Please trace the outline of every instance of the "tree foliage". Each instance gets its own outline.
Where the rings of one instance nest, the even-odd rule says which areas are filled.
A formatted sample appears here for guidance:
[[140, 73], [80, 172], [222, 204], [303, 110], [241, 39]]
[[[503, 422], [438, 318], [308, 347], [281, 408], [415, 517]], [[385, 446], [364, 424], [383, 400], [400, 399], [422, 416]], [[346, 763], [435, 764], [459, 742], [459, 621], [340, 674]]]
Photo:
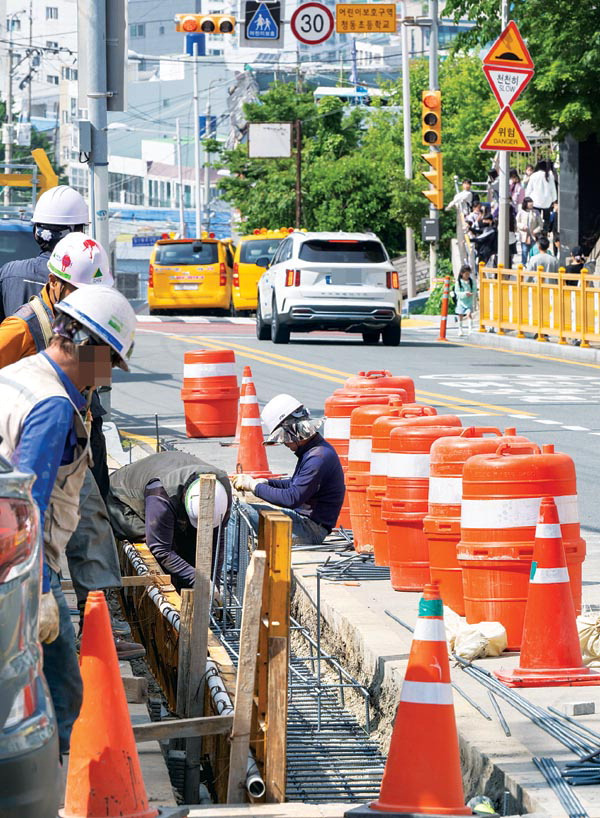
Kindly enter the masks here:
[[[525, 40], [535, 65], [535, 75], [522, 97], [526, 118], [544, 132], [556, 132], [559, 139], [570, 133], [581, 140], [600, 131], [600, 108], [598, 104], [598, 89], [600, 82], [600, 5], [594, 0], [579, 0], [571, 6], [560, 0], [512, 0], [510, 7], [511, 18], [516, 21]], [[458, 47], [488, 46], [500, 35], [499, 0], [447, 0], [445, 14], [468, 18], [476, 23], [475, 27], [458, 38]]]

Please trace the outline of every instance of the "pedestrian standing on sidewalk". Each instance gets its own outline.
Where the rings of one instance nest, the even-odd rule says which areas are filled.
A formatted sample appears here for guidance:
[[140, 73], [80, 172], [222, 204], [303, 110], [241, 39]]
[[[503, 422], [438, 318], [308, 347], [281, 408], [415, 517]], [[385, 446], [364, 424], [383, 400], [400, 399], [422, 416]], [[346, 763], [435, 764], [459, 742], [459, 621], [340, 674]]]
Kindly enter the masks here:
[[40, 512], [40, 528], [43, 538], [43, 552], [40, 556], [41, 594], [36, 625], [43, 650], [43, 669], [52, 698], [58, 724], [60, 755], [68, 752], [72, 727], [81, 706], [82, 687], [75, 644], [75, 635], [67, 602], [61, 587], [60, 564], [64, 550], [79, 521], [80, 492], [91, 458], [88, 432], [81, 413], [85, 406], [83, 391], [97, 385], [110, 383], [112, 366], [128, 369], [127, 360], [132, 349], [136, 315], [124, 296], [109, 287], [86, 285], [72, 292], [55, 305], [56, 318], [53, 324], [53, 337], [46, 349], [0, 370], [0, 452], [20, 471], [35, 475], [32, 494]]
[[542, 218], [544, 231], [548, 232], [550, 223], [550, 212], [552, 205], [557, 199], [557, 190], [555, 180], [547, 162], [541, 159], [537, 164], [534, 172], [530, 178], [527, 187], [527, 196], [533, 199], [533, 206], [538, 212]]
[[459, 321], [458, 333], [459, 337], [463, 335], [463, 320], [467, 319], [467, 328], [468, 332], [472, 332], [472, 319], [474, 310], [475, 294], [475, 284], [472, 275], [472, 269], [470, 265], [466, 264], [461, 267], [455, 283], [455, 289], [456, 302], [455, 313]]
[[521, 208], [518, 212], [517, 217], [517, 230], [519, 239], [521, 246], [521, 262], [524, 266], [527, 264], [531, 249], [535, 243], [538, 235], [542, 229], [542, 221], [539, 214], [533, 207], [533, 199], [527, 195], [523, 201]]

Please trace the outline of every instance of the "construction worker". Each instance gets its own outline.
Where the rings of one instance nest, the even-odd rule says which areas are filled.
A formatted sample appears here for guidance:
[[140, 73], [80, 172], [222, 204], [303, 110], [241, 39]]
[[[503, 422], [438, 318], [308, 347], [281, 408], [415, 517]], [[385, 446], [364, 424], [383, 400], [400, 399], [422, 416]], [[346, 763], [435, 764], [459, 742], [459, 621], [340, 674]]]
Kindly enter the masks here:
[[[310, 413], [300, 401], [288, 394], [280, 394], [267, 403], [261, 412], [261, 420], [267, 436], [267, 443], [282, 443], [299, 458], [291, 479], [255, 479], [248, 475], [240, 474], [233, 479], [233, 487], [241, 491], [248, 491], [267, 503], [281, 507], [283, 512], [293, 520], [292, 535], [294, 540], [308, 544], [320, 544], [335, 526], [343, 502], [345, 491], [344, 477], [339, 457], [333, 448], [317, 431], [322, 421], [311, 419]], [[256, 530], [258, 526], [258, 510], [265, 507], [257, 504], [248, 504], [248, 513]]]
[[217, 576], [223, 556], [221, 543], [231, 506], [232, 496], [230, 483], [226, 473], [190, 454], [178, 451], [167, 451], [154, 454], [123, 467], [111, 474], [108, 509], [116, 538], [135, 542], [144, 541], [164, 572], [170, 574], [172, 583], [177, 589], [193, 587], [195, 576], [195, 558], [198, 520], [200, 475], [213, 474], [216, 478], [213, 523], [213, 563], [217, 558]]
[[80, 490], [90, 461], [89, 436], [80, 412], [86, 404], [82, 390], [111, 380], [111, 366], [128, 369], [127, 361], [133, 346], [135, 315], [126, 298], [109, 286], [81, 286], [55, 305], [56, 318], [53, 324], [53, 337], [46, 350], [23, 359], [0, 370], [0, 453], [18, 469], [36, 475], [32, 493], [40, 511], [40, 529], [43, 533], [43, 567], [38, 622], [38, 636], [43, 648], [43, 666], [57, 716], [60, 753], [68, 752], [71, 729], [79, 711], [82, 694], [74, 632], [59, 576], [61, 556], [78, 523]]
[[13, 313], [33, 295], [38, 294], [48, 279], [47, 263], [51, 253], [56, 245], [63, 237], [72, 232], [82, 232], [89, 223], [88, 208], [82, 196], [75, 189], [62, 185], [48, 190], [41, 195], [36, 204], [32, 218], [34, 239], [40, 247], [41, 251], [37, 257], [7, 262], [0, 270], [0, 322]]
[[[110, 272], [107, 254], [101, 245], [81, 232], [69, 233], [57, 243], [47, 261], [47, 281], [39, 296], [35, 295], [0, 324], [0, 368], [46, 349], [53, 335], [52, 328], [55, 305], [68, 294], [85, 285], [103, 285], [112, 287], [114, 280]], [[82, 511], [79, 525], [68, 543], [66, 551], [79, 610], [82, 618], [88, 591], [121, 586], [121, 576], [115, 542], [109, 522], [104, 497], [108, 490], [108, 474], [106, 458], [106, 446], [102, 429], [102, 418], [105, 412], [94, 390], [89, 407], [91, 416], [90, 443], [93, 463], [86, 473], [81, 492], [80, 505]], [[140, 658], [145, 652], [141, 645], [118, 638], [114, 641], [120, 659]]]

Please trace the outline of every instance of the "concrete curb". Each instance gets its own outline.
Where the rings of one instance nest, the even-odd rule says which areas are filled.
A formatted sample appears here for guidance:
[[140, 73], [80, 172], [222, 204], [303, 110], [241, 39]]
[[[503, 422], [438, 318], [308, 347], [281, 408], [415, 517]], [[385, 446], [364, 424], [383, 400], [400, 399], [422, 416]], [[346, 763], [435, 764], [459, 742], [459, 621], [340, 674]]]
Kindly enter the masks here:
[[512, 335], [487, 332], [472, 332], [467, 339], [469, 343], [485, 347], [490, 347], [518, 352], [537, 354], [559, 358], [569, 361], [583, 362], [593, 364], [600, 364], [600, 349], [592, 348], [583, 348], [566, 344], [560, 344], [552, 342], [542, 342], [529, 338], [518, 338]]

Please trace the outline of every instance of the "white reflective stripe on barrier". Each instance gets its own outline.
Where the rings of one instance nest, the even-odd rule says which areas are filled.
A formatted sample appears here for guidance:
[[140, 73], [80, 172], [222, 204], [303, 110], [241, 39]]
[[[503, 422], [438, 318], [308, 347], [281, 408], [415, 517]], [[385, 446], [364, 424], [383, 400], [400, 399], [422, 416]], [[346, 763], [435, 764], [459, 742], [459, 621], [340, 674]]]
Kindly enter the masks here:
[[356, 439], [350, 438], [349, 444], [348, 459], [350, 461], [359, 461], [370, 462], [372, 443], [371, 439]]
[[419, 617], [415, 626], [413, 638], [421, 641], [446, 642], [446, 635], [443, 621], [440, 619], [429, 619]]
[[371, 457], [371, 464], [370, 471], [371, 475], [383, 476], [387, 474], [387, 468], [389, 453], [387, 452], [372, 452]]
[[392, 478], [429, 478], [430, 462], [430, 455], [422, 453], [398, 453], [390, 452], [389, 455], [387, 475]]
[[461, 505], [462, 495], [462, 477], [435, 477], [431, 476], [429, 482], [429, 503], [436, 504], [444, 504]]
[[349, 439], [350, 435], [350, 417], [345, 418], [327, 418], [325, 419], [323, 436], [327, 439]]
[[241, 423], [242, 426], [261, 426], [261, 419], [259, 418], [242, 418]]
[[558, 538], [562, 536], [560, 525], [554, 523], [550, 524], [538, 522], [536, 527], [535, 538], [546, 538], [544, 539]]
[[196, 363], [190, 364], [184, 364], [184, 370], [183, 374], [184, 378], [195, 378], [216, 377], [235, 376], [235, 363], [209, 364]]
[[251, 395], [247, 396], [244, 396], [240, 397], [240, 401], [239, 399], [240, 404], [256, 404], [258, 403], [257, 396], [255, 395]]
[[[473, 500], [462, 497], [461, 527], [486, 529], [499, 528], [512, 528], [536, 526], [539, 516], [541, 497], [523, 498], [481, 499]], [[554, 497], [561, 524], [571, 524], [579, 522], [577, 499], [576, 495]]]
[[405, 680], [402, 686], [400, 701], [414, 703], [438, 705], [453, 705], [452, 687], [449, 683], [420, 682], [409, 681]]
[[568, 570], [566, 567], [549, 568], [539, 568], [536, 566], [532, 576], [530, 582], [534, 584], [543, 584], [566, 583], [570, 582]]

